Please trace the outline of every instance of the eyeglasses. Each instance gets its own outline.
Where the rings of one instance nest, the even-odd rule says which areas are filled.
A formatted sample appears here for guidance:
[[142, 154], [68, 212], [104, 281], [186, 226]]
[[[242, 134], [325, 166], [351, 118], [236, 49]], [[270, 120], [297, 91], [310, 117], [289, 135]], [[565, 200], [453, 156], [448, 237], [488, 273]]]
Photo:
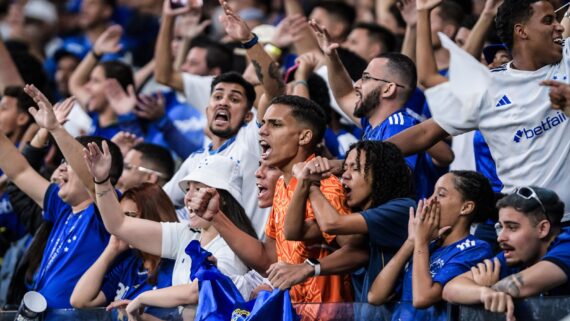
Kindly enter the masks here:
[[515, 190], [516, 195], [523, 198], [524, 199], [528, 200], [533, 199], [537, 201], [545, 215], [547, 214], [547, 212], [542, 202], [534, 190], [530, 187], [520, 187]]
[[405, 88], [404, 86], [394, 82], [379, 78], [376, 78], [367, 73], [363, 73], [363, 74], [361, 77], [362, 82], [370, 80], [379, 81], [386, 83], [392, 83], [401, 88]]
[[128, 163], [124, 163], [124, 169], [128, 170], [132, 170], [135, 169], [144, 173], [151, 174], [153, 174], [159, 177], [164, 178], [166, 179], [167, 177], [168, 176], [160, 172], [150, 169], [140, 166], [134, 166]]

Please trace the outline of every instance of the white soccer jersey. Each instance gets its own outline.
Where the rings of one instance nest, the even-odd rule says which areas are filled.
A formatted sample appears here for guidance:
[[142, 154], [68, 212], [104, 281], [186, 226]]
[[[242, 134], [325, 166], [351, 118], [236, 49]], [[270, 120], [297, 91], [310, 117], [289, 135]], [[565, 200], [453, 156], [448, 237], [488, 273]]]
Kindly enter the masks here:
[[214, 151], [203, 149], [195, 152], [187, 158], [173, 177], [164, 187], [165, 191], [169, 196], [177, 208], [184, 206], [184, 194], [178, 184], [186, 176], [197, 167], [201, 160], [209, 155], [217, 154], [229, 157], [238, 163], [240, 169], [242, 181], [242, 204], [259, 238], [264, 237], [265, 226], [269, 213], [269, 209], [259, 209], [257, 197], [258, 192], [256, 181], [255, 172], [259, 166], [260, 154], [258, 127], [256, 121], [252, 120], [238, 131], [237, 135], [224, 143], [218, 150]]
[[[570, 127], [567, 114], [552, 108], [549, 96], [549, 87], [541, 86], [540, 81], [552, 79], [568, 83], [570, 64], [570, 41], [566, 38], [562, 61], [557, 64], [545, 66], [537, 71], [525, 71], [513, 69], [510, 63], [502, 67], [490, 71], [490, 81], [485, 93], [471, 103], [467, 102], [458, 95], [450, 97], [451, 88], [457, 85], [448, 83], [430, 89], [429, 97], [435, 104], [430, 103], [434, 119], [444, 130], [453, 135], [456, 135], [479, 128], [490, 148], [491, 153], [496, 163], [498, 176], [504, 184], [503, 193], [512, 192], [515, 187], [533, 185], [555, 190], [565, 204], [567, 214], [570, 208]], [[462, 58], [457, 53], [455, 57], [459, 74], [465, 75], [465, 68], [473, 68], [473, 62]], [[472, 79], [451, 79], [451, 81], [462, 81], [465, 86], [476, 86], [477, 81]], [[474, 71], [475, 77], [481, 76], [475, 66]], [[448, 98], [448, 104], [443, 104], [446, 93]], [[454, 73], [453, 62], [449, 72]], [[455, 50], [450, 48], [453, 56]], [[457, 93], [454, 88], [452, 96]]]

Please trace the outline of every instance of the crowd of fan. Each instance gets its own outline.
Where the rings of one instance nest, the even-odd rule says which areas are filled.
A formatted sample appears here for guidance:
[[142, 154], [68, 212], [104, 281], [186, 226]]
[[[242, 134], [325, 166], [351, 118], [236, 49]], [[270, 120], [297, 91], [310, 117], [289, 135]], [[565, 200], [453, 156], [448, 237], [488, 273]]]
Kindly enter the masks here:
[[[565, 203], [570, 204], [570, 43], [570, 11], [564, 8], [566, 1], [524, 0], [424, 0], [282, 1], [230, 0], [226, 1], [92, 0], [72, 1], [18, 0], [2, 4], [0, 53], [0, 148], [2, 253], [0, 301], [7, 309], [19, 304], [25, 291], [36, 290], [46, 297], [49, 309], [103, 307], [126, 309], [130, 320], [151, 318], [155, 309], [199, 304], [199, 285], [189, 277], [192, 261], [185, 250], [190, 241], [198, 240], [221, 272], [230, 277], [244, 298], [254, 298], [261, 291], [289, 288], [292, 303], [366, 302], [390, 307], [393, 320], [445, 320], [447, 303], [478, 304], [514, 319], [513, 299], [539, 295], [562, 295], [570, 293], [570, 232], [565, 229]], [[299, 311], [304, 320], [326, 320], [335, 311], [314, 305]]]

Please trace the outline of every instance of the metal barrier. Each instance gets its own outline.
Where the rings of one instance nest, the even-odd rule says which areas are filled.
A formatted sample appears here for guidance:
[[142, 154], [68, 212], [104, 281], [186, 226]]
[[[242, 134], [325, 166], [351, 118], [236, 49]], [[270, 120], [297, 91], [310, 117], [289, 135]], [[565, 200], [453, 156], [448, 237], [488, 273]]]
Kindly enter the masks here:
[[[329, 321], [366, 320], [391, 321], [390, 307], [384, 306], [377, 307], [361, 303], [336, 303], [334, 304], [308, 304], [294, 305], [298, 312], [304, 315], [306, 314], [317, 315], [319, 319]], [[570, 297], [536, 297], [515, 301], [515, 316], [518, 321], [558, 321], [570, 314]], [[73, 309], [55, 310], [49, 311], [42, 320], [47, 321], [55, 320], [60, 321], [72, 320], [77, 321], [106, 321], [127, 320], [126, 316], [119, 312], [107, 312], [103, 307], [94, 309], [85, 309], [77, 310]], [[504, 314], [492, 313], [484, 310], [482, 306], [450, 306], [449, 321], [501, 321], [505, 320]], [[193, 319], [193, 307], [188, 307], [183, 312], [184, 318], [177, 309], [162, 309], [153, 315], [164, 321], [188, 321]], [[0, 315], [0, 321], [13, 321], [16, 315], [16, 311], [2, 311]]]

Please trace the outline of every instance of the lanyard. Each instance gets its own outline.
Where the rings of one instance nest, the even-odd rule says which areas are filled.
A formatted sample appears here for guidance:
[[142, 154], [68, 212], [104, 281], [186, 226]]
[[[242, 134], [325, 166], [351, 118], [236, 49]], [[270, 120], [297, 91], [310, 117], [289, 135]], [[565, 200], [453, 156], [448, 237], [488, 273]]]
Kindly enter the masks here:
[[[79, 214], [69, 213], [64, 225], [63, 237], [58, 237], [52, 250], [49, 255], [47, 260], [43, 268], [39, 271], [38, 276], [35, 281], [33, 289], [36, 290], [41, 281], [48, 271], [52, 266], [56, 259], [61, 253], [62, 247], [67, 243], [72, 243], [71, 236], [76, 229], [83, 215], [83, 211]], [[76, 218], [72, 226], [67, 229], [64, 228], [70, 225], [70, 220], [73, 216]], [[78, 237], [73, 235], [74, 240]]]

